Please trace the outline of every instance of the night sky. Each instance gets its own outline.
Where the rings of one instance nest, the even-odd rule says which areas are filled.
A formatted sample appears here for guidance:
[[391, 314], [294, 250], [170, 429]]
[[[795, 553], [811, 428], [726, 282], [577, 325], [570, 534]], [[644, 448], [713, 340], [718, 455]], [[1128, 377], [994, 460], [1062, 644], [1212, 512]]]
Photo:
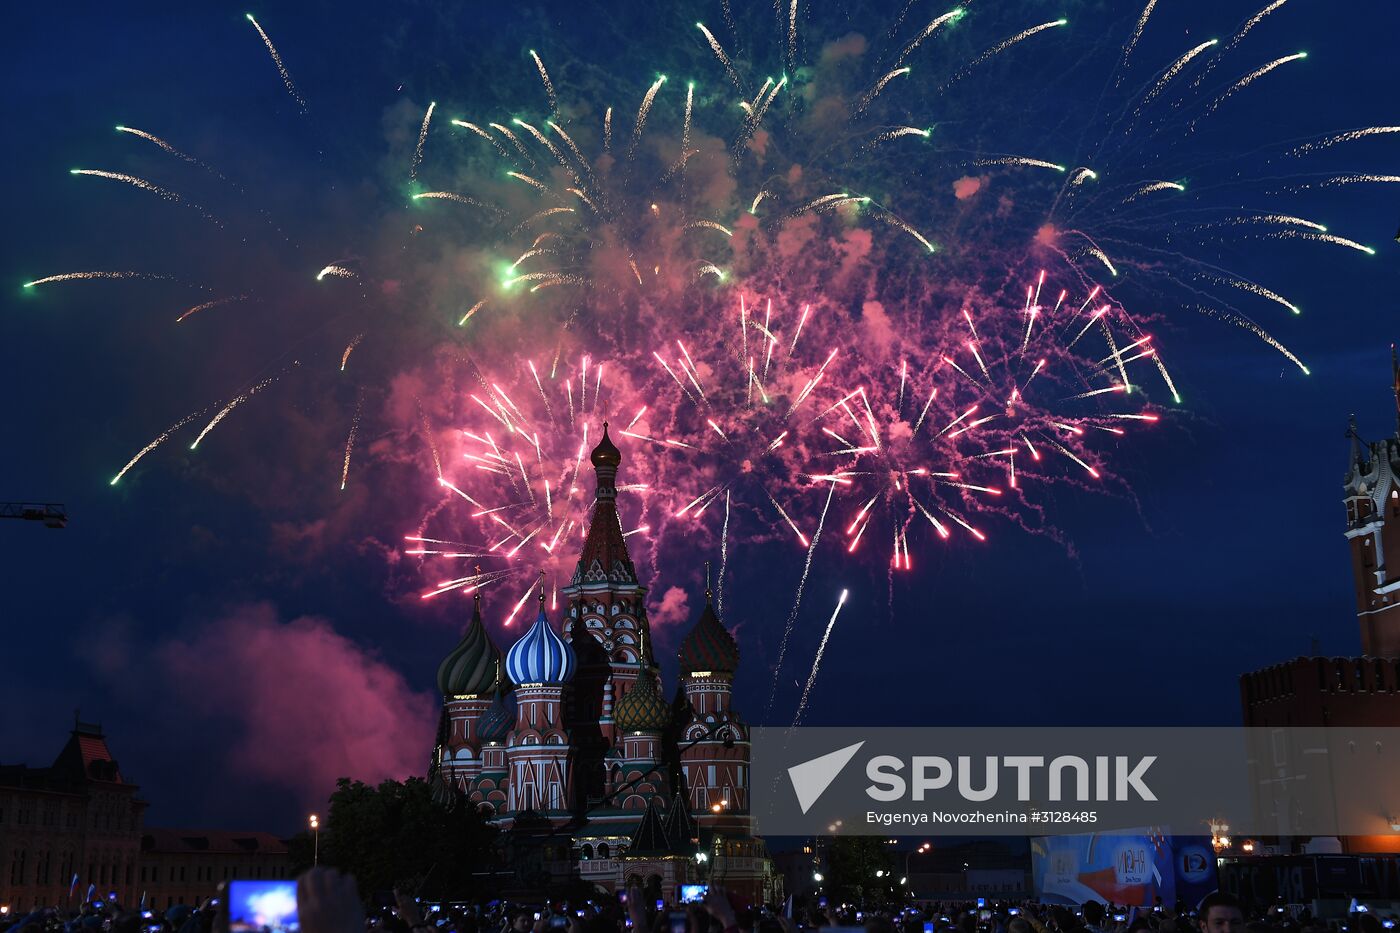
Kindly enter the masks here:
[[[26, 5], [4, 30], [5, 219], [0, 261], [0, 391], [5, 413], [0, 499], [66, 502], [72, 521], [62, 532], [15, 521], [0, 526], [0, 759], [46, 765], [64, 741], [75, 710], [102, 723], [125, 774], [142, 785], [151, 824], [293, 831], [344, 770], [368, 778], [425, 771], [436, 717], [434, 673], [470, 608], [465, 597], [425, 605], [423, 575], [396, 553], [421, 513], [422, 481], [367, 440], [367, 466], [339, 493], [340, 444], [356, 396], [291, 377], [236, 411], [193, 457], [177, 437], [114, 488], [107, 480], [141, 445], [184, 414], [287, 365], [318, 332], [321, 309], [291, 297], [281, 307], [172, 325], [184, 299], [158, 282], [71, 283], [24, 292], [23, 281], [78, 269], [163, 269], [230, 286], [279, 260], [279, 241], [229, 248], [272, 214], [297, 233], [309, 273], [375, 238], [427, 100], [438, 100], [445, 116], [541, 95], [526, 47], [545, 53], [566, 100], [572, 75], [624, 70], [635, 101], [677, 42], [718, 81], [716, 64], [694, 51], [693, 21], [721, 16], [697, 3], [562, 4], [264, 3], [255, 8], [310, 108], [302, 117], [240, 6], [205, 4]], [[1294, 199], [1242, 198], [1238, 209], [1283, 203], [1378, 252], [1287, 242], [1224, 247], [1227, 262], [1300, 304], [1300, 318], [1265, 302], [1248, 309], [1311, 367], [1309, 378], [1242, 329], [1164, 305], [1159, 337], [1186, 402], [1111, 455], [1120, 484], [1097, 496], [1066, 488], [1052, 492], [1053, 536], [989, 522], [987, 543], [921, 541], [913, 571], [889, 582], [881, 560], [828, 564], [810, 580], [777, 703], [765, 722], [786, 724], [839, 589], [851, 590], [804, 719], [807, 724], [1237, 725], [1239, 673], [1301, 654], [1359, 651], [1340, 497], [1349, 413], [1369, 439], [1395, 430], [1389, 371], [1400, 273], [1400, 185], [1335, 187]], [[1236, 156], [1333, 131], [1397, 122], [1393, 60], [1400, 8], [1386, 0], [1346, 4], [1293, 0], [1252, 33], [1229, 75], [1303, 48], [1308, 61], [1270, 76], [1245, 106], [1221, 108], [1209, 145]], [[1088, 142], [1064, 126], [1104, 91], [1104, 72], [1078, 67], [1124, 41], [1142, 7], [1128, 0], [976, 2], [1012, 26], [1068, 15], [1068, 29], [998, 65], [1055, 81], [1066, 115], [1041, 128], [1040, 150], [1074, 164]], [[724, 612], [744, 651], [735, 706], [758, 722], [802, 559], [792, 546], [734, 544]], [[1233, 28], [1257, 5], [1178, 0], [1152, 20], [1137, 53], [1162, 65], [1193, 44]], [[157, 177], [216, 212], [246, 200], [253, 220], [217, 231], [189, 210], [110, 183], [69, 176], [76, 165]], [[1400, 173], [1400, 136], [1338, 146], [1315, 170]], [[812, 23], [811, 48], [855, 30], [877, 37], [902, 4], [886, 3]], [[111, 127], [122, 122], [160, 134], [246, 187], [246, 198]], [[666, 572], [697, 614], [704, 549]], [[1006, 94], [974, 84], [960, 91], [966, 112], [1005, 106]], [[656, 636], [668, 686], [681, 627], [667, 625]], [[1255, 175], [1280, 177], [1298, 170], [1259, 157]], [[1020, 125], [1024, 115], [1010, 107], [978, 119]], [[493, 626], [512, 600], [486, 600]]]

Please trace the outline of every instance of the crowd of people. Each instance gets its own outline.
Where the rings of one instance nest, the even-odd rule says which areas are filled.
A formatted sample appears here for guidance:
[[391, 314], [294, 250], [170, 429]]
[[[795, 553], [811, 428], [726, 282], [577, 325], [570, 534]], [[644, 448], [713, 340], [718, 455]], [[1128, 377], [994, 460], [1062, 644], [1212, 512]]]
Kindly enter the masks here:
[[1121, 908], [1090, 900], [1077, 907], [1031, 902], [925, 902], [912, 906], [866, 910], [851, 904], [828, 904], [825, 898], [773, 907], [736, 908], [722, 888], [713, 885], [695, 902], [670, 905], [647, 898], [639, 887], [613, 898], [528, 905], [495, 900], [482, 904], [425, 904], [401, 892], [395, 892], [395, 906], [367, 911], [353, 877], [319, 866], [306, 872], [296, 881], [296, 925], [282, 929], [230, 924], [227, 905], [215, 896], [199, 906], [176, 905], [164, 911], [127, 909], [115, 902], [90, 902], [71, 912], [52, 907], [0, 918], [0, 933], [790, 933], [824, 929], [826, 933], [1385, 933], [1397, 925], [1394, 917], [1380, 917], [1361, 906], [1345, 918], [1318, 919], [1305, 910], [1295, 913], [1278, 906], [1249, 910], [1230, 894], [1212, 893], [1194, 909], [1179, 907]]

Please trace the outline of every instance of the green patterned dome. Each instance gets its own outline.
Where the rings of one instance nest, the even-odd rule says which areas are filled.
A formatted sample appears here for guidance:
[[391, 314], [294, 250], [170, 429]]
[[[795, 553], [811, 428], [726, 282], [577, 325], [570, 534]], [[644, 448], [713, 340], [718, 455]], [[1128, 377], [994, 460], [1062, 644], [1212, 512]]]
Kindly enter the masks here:
[[437, 681], [441, 694], [446, 697], [488, 693], [497, 681], [501, 653], [492, 642], [482, 623], [479, 596], [475, 600], [474, 611], [461, 640], [444, 659], [438, 668]]
[[644, 731], [649, 732], [661, 732], [671, 723], [671, 706], [661, 697], [654, 670], [644, 668], [633, 687], [616, 705], [614, 715], [617, 726], [624, 732]]
[[734, 674], [739, 662], [739, 651], [736, 641], [720, 621], [714, 611], [707, 594], [707, 604], [698, 621], [682, 642], [679, 653], [679, 660], [682, 673], [708, 672]]

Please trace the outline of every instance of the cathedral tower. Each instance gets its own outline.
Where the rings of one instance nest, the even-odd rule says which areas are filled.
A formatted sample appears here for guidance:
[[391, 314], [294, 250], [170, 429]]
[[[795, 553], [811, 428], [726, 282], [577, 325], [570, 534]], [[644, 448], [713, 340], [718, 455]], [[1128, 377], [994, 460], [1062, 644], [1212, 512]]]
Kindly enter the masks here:
[[446, 726], [437, 751], [437, 765], [443, 780], [457, 791], [466, 792], [481, 770], [479, 722], [491, 703], [500, 675], [501, 655], [486, 631], [482, 620], [480, 592], [473, 599], [473, 614], [460, 641], [439, 665], [436, 682], [443, 698]]
[[595, 503], [580, 559], [568, 585], [562, 588], [568, 607], [563, 626], [564, 638], [572, 644], [578, 660], [569, 724], [581, 757], [578, 778], [581, 792], [589, 798], [599, 798], [605, 790], [604, 756], [622, 744], [615, 711], [636, 682], [642, 669], [642, 642], [646, 633], [645, 587], [640, 585], [626, 546], [616, 506], [616, 480], [622, 455], [610, 439], [605, 421], [602, 437], [589, 456], [596, 475]]
[[[1349, 431], [1351, 442], [1350, 460], [1344, 482], [1344, 501], [1347, 513], [1346, 537], [1350, 546], [1363, 654], [1371, 657], [1400, 658], [1400, 426], [1397, 422], [1397, 436], [1370, 443], [1363, 442], [1357, 432], [1353, 418]], [[1400, 418], [1400, 365], [1392, 348], [1392, 374], [1398, 422]]]
[[516, 815], [525, 810], [552, 819], [569, 817], [575, 804], [572, 773], [574, 756], [570, 734], [564, 721], [569, 689], [577, 664], [572, 648], [552, 628], [544, 611], [544, 593], [541, 585], [539, 613], [534, 624], [508, 651], [505, 670], [513, 683], [517, 709], [515, 724], [509, 735], [505, 752], [507, 771], [507, 809]]

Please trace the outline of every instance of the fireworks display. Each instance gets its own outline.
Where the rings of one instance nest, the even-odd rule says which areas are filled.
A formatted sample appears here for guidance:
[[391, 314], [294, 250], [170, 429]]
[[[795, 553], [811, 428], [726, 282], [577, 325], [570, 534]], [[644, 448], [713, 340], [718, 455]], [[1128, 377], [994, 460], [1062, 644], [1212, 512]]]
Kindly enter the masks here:
[[[605, 421], [624, 452], [619, 505], [635, 561], [685, 586], [699, 550], [718, 557], [721, 607], [735, 547], [780, 549], [802, 567], [776, 656], [775, 691], [813, 564], [894, 579], [948, 548], [989, 548], [1002, 530], [1059, 536], [1053, 511], [1107, 486], [1126, 489], [1114, 453], [1183, 402], [1164, 354], [1195, 314], [1242, 328], [1307, 374], [1304, 360], [1254, 314], [1291, 326], [1308, 302], [1251, 272], [1250, 250], [1346, 249], [1360, 269], [1376, 249], [1311, 217], [1306, 191], [1400, 181], [1363, 164], [1367, 145], [1400, 130], [1383, 124], [1306, 137], [1264, 125], [1254, 150], [1222, 155], [1210, 138], [1223, 119], [1249, 119], [1245, 102], [1313, 66], [1306, 53], [1270, 45], [1261, 21], [1284, 18], [1286, 0], [1241, 9], [1218, 37], [1193, 31], [1186, 42], [1153, 33], [1164, 14], [1153, 0], [1122, 18], [1044, 18], [1022, 4], [921, 8], [860, 24], [796, 1], [675, 24], [672, 44], [648, 44], [645, 71], [628, 54], [586, 63], [539, 38], [514, 61], [475, 61], [459, 86], [446, 77], [396, 107], [381, 191], [346, 185], [365, 215], [319, 253], [307, 211], [258, 201], [258, 185], [167, 127], [116, 130], [142, 151], [139, 171], [70, 170], [142, 190], [169, 225], [200, 225], [210, 264], [166, 268], [154, 254], [143, 271], [55, 272], [23, 284], [26, 289], [97, 279], [135, 280], [185, 292], [173, 313], [183, 335], [234, 314], [275, 313], [276, 351], [247, 359], [239, 389], [179, 400], [150, 425], [171, 424], [118, 471], [110, 483], [158, 471], [171, 434], [214, 411], [182, 456], [207, 452], [253, 410], [309, 407], [329, 449], [320, 483], [342, 490], [373, 481], [378, 463], [412, 464], [421, 484], [396, 491], [406, 553], [424, 567], [417, 594], [429, 600], [487, 589], [508, 625], [518, 618], [541, 569], [554, 596], [572, 571], [593, 497], [588, 455]], [[248, 14], [301, 121], [315, 111], [261, 22]], [[1103, 94], [1087, 101], [1044, 80], [1061, 58]], [[208, 189], [186, 190], [156, 174], [161, 160], [195, 166]], [[801, 718], [846, 592], [827, 625], [795, 719]], [[241, 281], [213, 272], [252, 255]]]

